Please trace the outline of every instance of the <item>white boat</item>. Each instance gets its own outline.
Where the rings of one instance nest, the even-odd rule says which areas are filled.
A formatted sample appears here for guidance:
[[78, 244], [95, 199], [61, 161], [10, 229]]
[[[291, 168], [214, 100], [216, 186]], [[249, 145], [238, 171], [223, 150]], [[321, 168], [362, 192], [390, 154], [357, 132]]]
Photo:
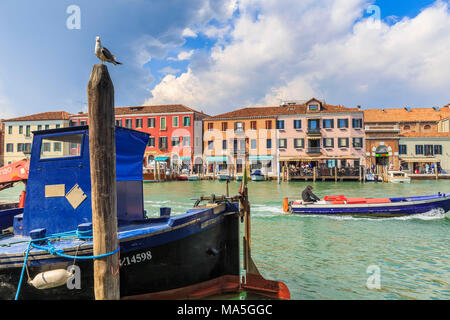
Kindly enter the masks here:
[[251, 176], [252, 181], [263, 181], [265, 180], [265, 176], [262, 174], [261, 170], [255, 170], [251, 175]]
[[410, 183], [411, 179], [405, 172], [401, 171], [389, 171], [388, 174], [388, 181], [394, 183]]

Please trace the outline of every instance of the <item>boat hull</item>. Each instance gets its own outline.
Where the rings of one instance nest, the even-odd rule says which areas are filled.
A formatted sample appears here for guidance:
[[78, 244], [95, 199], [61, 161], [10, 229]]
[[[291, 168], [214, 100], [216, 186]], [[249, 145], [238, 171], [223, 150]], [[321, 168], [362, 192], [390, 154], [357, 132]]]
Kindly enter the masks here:
[[265, 179], [266, 178], [262, 175], [252, 175], [251, 177], [252, 181], [264, 181]]
[[[120, 239], [120, 297], [132, 296], [159, 292], [186, 287], [228, 275], [239, 276], [239, 217], [235, 214], [226, 214], [203, 222], [197, 221], [184, 227], [163, 233], [143, 237], [135, 236], [131, 239]], [[20, 293], [20, 299], [48, 299], [52, 300], [67, 299], [94, 299], [93, 268], [93, 260], [77, 260], [76, 265], [79, 269], [80, 280], [79, 287], [70, 289], [65, 285], [50, 289], [39, 290], [26, 283], [24, 279]], [[6, 268], [0, 268], [0, 299], [14, 299], [22, 267], [18, 262], [14, 267]], [[54, 269], [65, 269], [73, 265], [73, 260], [65, 259], [58, 259], [35, 261], [28, 269], [32, 277], [41, 272]]]
[[435, 209], [440, 209], [446, 212], [450, 211], [450, 196], [439, 199], [435, 199], [403, 202], [397, 202], [377, 204], [347, 204], [325, 205], [317, 205], [313, 204], [309, 205], [291, 205], [290, 208], [291, 213], [296, 214], [319, 215], [351, 215], [377, 217], [387, 217], [402, 216], [425, 213]]

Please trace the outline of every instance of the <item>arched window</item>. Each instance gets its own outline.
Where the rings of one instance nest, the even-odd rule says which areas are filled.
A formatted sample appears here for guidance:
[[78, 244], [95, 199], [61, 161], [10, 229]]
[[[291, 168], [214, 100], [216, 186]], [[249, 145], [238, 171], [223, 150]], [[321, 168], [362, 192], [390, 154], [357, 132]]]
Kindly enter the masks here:
[[405, 125], [404, 128], [404, 130], [410, 130], [410, 125]]
[[425, 124], [424, 129], [427, 130], [431, 129], [431, 126], [430, 125], [426, 125]]

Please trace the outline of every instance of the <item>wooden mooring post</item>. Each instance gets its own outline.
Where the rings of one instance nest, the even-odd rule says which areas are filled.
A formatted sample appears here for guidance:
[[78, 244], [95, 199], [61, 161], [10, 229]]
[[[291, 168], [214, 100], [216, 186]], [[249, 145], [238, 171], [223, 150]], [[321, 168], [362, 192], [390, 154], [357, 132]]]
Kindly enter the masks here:
[[[92, 213], [93, 235], [93, 254], [97, 256], [113, 252], [118, 248], [117, 230], [117, 204], [116, 181], [116, 157], [114, 111], [114, 87], [107, 68], [105, 64], [95, 64], [92, 70], [87, 89], [88, 103], [90, 169], [91, 173]], [[118, 300], [120, 297], [118, 252], [101, 258], [94, 259], [94, 292], [96, 300]]]

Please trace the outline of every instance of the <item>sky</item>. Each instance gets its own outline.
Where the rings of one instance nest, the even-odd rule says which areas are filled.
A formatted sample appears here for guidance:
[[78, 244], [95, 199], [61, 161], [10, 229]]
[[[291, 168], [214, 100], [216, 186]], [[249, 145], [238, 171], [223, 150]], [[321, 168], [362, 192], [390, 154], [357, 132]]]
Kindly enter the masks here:
[[93, 65], [100, 62], [94, 54], [95, 37], [100, 36], [103, 44], [124, 64], [108, 67], [115, 89], [115, 106], [126, 106], [180, 103], [211, 115], [215, 115], [244, 107], [277, 105], [286, 100], [302, 101], [315, 97], [331, 104], [365, 108], [414, 107], [442, 106], [450, 103], [450, 0], [189, 0], [111, 0], [107, 1], [65, 0], [1, 0], [0, 5], [0, 119], [48, 111], [87, 112], [86, 88]]

